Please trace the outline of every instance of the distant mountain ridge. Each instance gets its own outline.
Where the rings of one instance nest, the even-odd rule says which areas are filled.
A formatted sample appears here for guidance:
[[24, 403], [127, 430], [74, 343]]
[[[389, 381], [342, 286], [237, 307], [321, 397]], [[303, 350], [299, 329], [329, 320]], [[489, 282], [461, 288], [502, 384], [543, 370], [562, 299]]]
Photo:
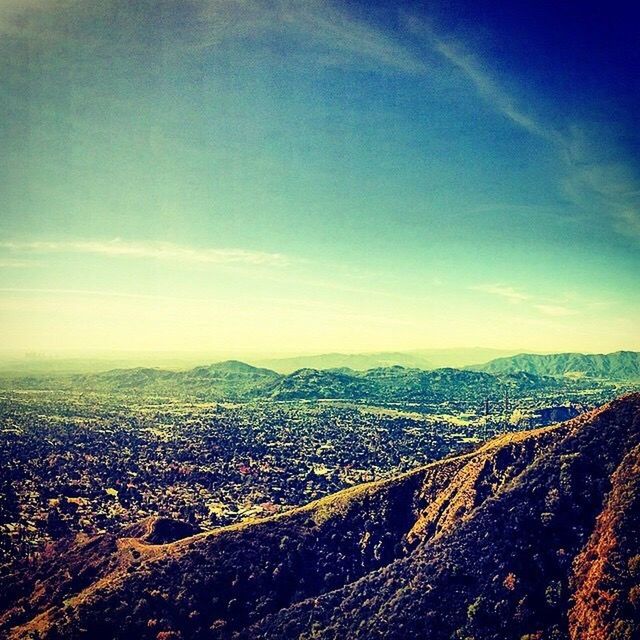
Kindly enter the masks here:
[[521, 354], [509, 357], [495, 359], [482, 365], [474, 365], [466, 368], [473, 370], [479, 370], [494, 374], [513, 373], [519, 371], [524, 371], [535, 375], [559, 377], [574, 374], [582, 375], [592, 378], [601, 378], [611, 380], [640, 380], [640, 352], [628, 351], [619, 351], [614, 353], [604, 354], [565, 353], [544, 355], [530, 354]]
[[495, 399], [501, 398], [506, 392], [519, 393], [562, 388], [564, 383], [558, 379], [521, 372], [498, 374], [449, 368], [426, 370], [397, 366], [377, 368], [361, 372], [346, 368], [325, 370], [311, 369], [300, 369], [288, 375], [282, 375], [268, 369], [259, 368], [237, 361], [226, 361], [185, 371], [171, 371], [149, 368], [120, 369], [94, 374], [49, 376], [45, 377], [34, 376], [0, 380], [3, 388], [32, 389], [71, 389], [89, 392], [129, 393], [164, 395], [182, 395], [204, 400], [246, 401], [251, 400], [340, 400], [378, 402], [432, 402]]
[[636, 535], [640, 521], [640, 394], [633, 394], [571, 421], [533, 431], [504, 435], [467, 454], [440, 461], [387, 480], [357, 486], [280, 515], [201, 533], [152, 517], [118, 535], [104, 534], [59, 544], [40, 559], [24, 565], [0, 584], [0, 632], [10, 639], [143, 640], [339, 640], [343, 638], [401, 640], [408, 638], [498, 640], [630, 640], [640, 637], [640, 546]]
[[280, 373], [287, 374], [303, 368], [316, 369], [325, 369], [348, 368], [359, 371], [392, 366], [402, 366], [408, 368], [431, 369], [450, 367], [457, 368], [483, 363], [501, 356], [515, 355], [516, 351], [484, 348], [442, 348], [440, 349], [423, 349], [406, 351], [359, 353], [334, 353], [265, 359], [250, 359], [250, 363], [272, 369]]
[[368, 354], [364, 353], [349, 354], [341, 353], [333, 353], [308, 356], [299, 356], [287, 358], [278, 358], [256, 361], [257, 364], [262, 364], [281, 373], [289, 373], [301, 369], [328, 369], [349, 368], [355, 370], [365, 370], [382, 367], [399, 365], [406, 367], [427, 369], [432, 368], [432, 364], [427, 358], [403, 352], [381, 352]]

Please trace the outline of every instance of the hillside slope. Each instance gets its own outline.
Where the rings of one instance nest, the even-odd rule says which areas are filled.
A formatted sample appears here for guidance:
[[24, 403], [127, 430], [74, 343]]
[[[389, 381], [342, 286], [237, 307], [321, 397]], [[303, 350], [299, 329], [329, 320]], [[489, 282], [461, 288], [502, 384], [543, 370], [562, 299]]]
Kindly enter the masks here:
[[279, 516], [194, 535], [164, 521], [159, 536], [155, 519], [142, 524], [117, 539], [104, 535], [50, 551], [41, 562], [20, 569], [2, 587], [0, 629], [13, 638], [214, 638], [465, 638], [484, 639], [635, 638], [640, 630], [637, 518], [640, 441], [640, 394], [631, 395], [561, 425], [500, 437], [472, 453], [435, 463], [390, 480], [355, 487]]
[[580, 374], [588, 377], [612, 380], [640, 380], [640, 352], [623, 351], [606, 354], [592, 354], [568, 353], [541, 355], [531, 354], [521, 354], [515, 356], [495, 359], [483, 365], [475, 365], [467, 368], [474, 370], [479, 370], [494, 374], [503, 374], [523, 371], [540, 376], [561, 376], [569, 374]]

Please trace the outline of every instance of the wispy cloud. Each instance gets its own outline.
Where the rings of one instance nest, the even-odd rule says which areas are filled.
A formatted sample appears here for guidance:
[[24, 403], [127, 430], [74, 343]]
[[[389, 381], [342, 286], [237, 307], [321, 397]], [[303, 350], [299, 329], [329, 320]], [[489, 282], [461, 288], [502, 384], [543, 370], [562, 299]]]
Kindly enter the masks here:
[[[70, 21], [62, 18], [61, 28], [57, 21], [40, 20], [45, 14], [63, 16], [80, 11], [85, 15], [93, 11], [99, 21], [111, 12], [126, 17], [130, 29], [120, 35], [125, 46], [138, 47], [140, 43], [134, 40], [141, 30], [157, 29], [162, 33], [161, 42], [170, 42], [173, 53], [205, 49], [233, 41], [240, 42], [248, 40], [265, 42], [275, 36], [279, 41], [285, 38], [295, 41], [296, 47], [290, 51], [290, 58], [304, 59], [305, 63], [333, 66], [365, 66], [411, 74], [425, 72], [425, 63], [408, 42], [391, 35], [369, 19], [357, 14], [353, 8], [337, 0], [194, 0], [173, 0], [173, 13], [181, 18], [171, 23], [159, 22], [148, 12], [141, 12], [128, 0], [102, 0], [93, 7], [82, 0], [0, 0], [0, 33], [22, 34], [47, 39], [58, 37], [88, 39], [101, 37], [96, 33], [79, 35], [65, 27]], [[151, 39], [146, 46], [153, 46]]]
[[360, 67], [364, 65], [379, 70], [388, 70], [412, 75], [421, 74], [428, 70], [425, 61], [406, 38], [394, 37], [370, 20], [358, 15], [344, 3], [334, 0], [275, 0], [268, 2], [256, 2], [252, 0], [203, 0], [201, 4], [203, 21], [205, 28], [200, 46], [208, 46], [232, 38], [259, 38], [267, 34], [293, 39], [298, 46], [294, 55], [323, 66], [335, 66]]
[[37, 262], [29, 260], [17, 259], [9, 257], [0, 258], [0, 268], [5, 268], [12, 269], [17, 268], [19, 269], [24, 268], [28, 268], [38, 266]]
[[510, 95], [504, 91], [485, 69], [477, 57], [466, 50], [461, 43], [452, 38], [446, 38], [436, 33], [432, 26], [423, 20], [412, 17], [407, 17], [406, 21], [410, 29], [415, 33], [424, 37], [434, 50], [462, 72], [471, 82], [482, 98], [518, 126], [537, 136], [553, 142], [558, 142], [558, 132], [552, 128], [543, 126], [535, 117], [521, 109]]
[[295, 38], [317, 63], [332, 65], [348, 64], [357, 61], [369, 61], [385, 68], [412, 74], [424, 72], [426, 68], [424, 62], [408, 43], [390, 36], [371, 22], [356, 15], [344, 4], [328, 0], [274, 0], [267, 2], [256, 2], [252, 0], [203, 0], [200, 4], [203, 29], [200, 42], [195, 43], [201, 47], [211, 46], [232, 38], [254, 38], [270, 33]]
[[560, 149], [561, 156], [568, 169], [564, 185], [564, 192], [570, 200], [581, 207], [592, 207], [596, 204], [612, 218], [615, 230], [626, 235], [640, 238], [640, 179], [615, 149], [612, 140], [615, 136], [610, 131], [599, 132], [597, 144], [584, 127], [573, 125], [569, 130]]
[[167, 242], [130, 242], [119, 239], [104, 240], [65, 241], [0, 241], [0, 248], [13, 252], [45, 254], [50, 253], [71, 253], [130, 258], [149, 259], [184, 263], [207, 264], [240, 264], [274, 266], [285, 266], [289, 261], [284, 255], [277, 253], [270, 253], [234, 248], [203, 248], [186, 246]]
[[375, 63], [378, 68], [387, 68], [404, 73], [420, 75], [432, 72], [426, 56], [414, 47], [413, 38], [418, 37], [434, 52], [456, 68], [466, 77], [481, 99], [519, 128], [550, 144], [565, 167], [566, 174], [560, 186], [568, 199], [578, 207], [608, 216], [617, 232], [640, 239], [640, 177], [631, 170], [627, 162], [602, 156], [603, 147], [611, 154], [613, 148], [610, 138], [574, 124], [567, 128], [554, 126], [532, 108], [524, 108], [498, 80], [486, 62], [459, 39], [436, 30], [428, 20], [409, 15], [402, 15], [407, 31], [403, 34], [391, 36], [371, 21], [355, 15], [344, 6], [328, 0], [278, 0], [258, 4], [250, 0], [207, 0], [202, 7], [209, 34], [214, 41], [231, 36], [253, 36], [275, 31], [296, 36], [311, 50], [319, 62], [365, 60]]
[[502, 284], [481, 284], [470, 287], [471, 290], [477, 291], [491, 295], [497, 296], [505, 299], [512, 303], [519, 303], [530, 299], [529, 295], [510, 286]]
[[[303, 58], [306, 64], [361, 66], [413, 75], [426, 75], [434, 72], [429, 61], [435, 54], [458, 70], [481, 100], [508, 119], [513, 125], [550, 144], [565, 167], [565, 175], [560, 181], [566, 199], [581, 210], [608, 217], [614, 229], [620, 233], [640, 239], [640, 177], [633, 172], [623, 157], [617, 159], [604, 156], [601, 148], [612, 149], [611, 137], [577, 125], [562, 127], [552, 123], [530, 104], [526, 108], [502, 85], [488, 62], [456, 34], [447, 34], [422, 17], [404, 15], [405, 29], [390, 30], [350, 5], [333, 0], [195, 0], [189, 4], [175, 1], [176, 11], [183, 11], [179, 29], [170, 29], [163, 22], [153, 26], [164, 30], [159, 41], [169, 40], [176, 51], [197, 50], [232, 41], [250, 40], [254, 43], [284, 38], [295, 41], [290, 53]], [[89, 11], [80, 0], [0, 0], [0, 32], [24, 28], [27, 16], [37, 16], [45, 12], [61, 14], [76, 11], [81, 5], [83, 12]], [[108, 0], [109, 7], [120, 14], [131, 13], [130, 22], [140, 21], [146, 13], [133, 10], [126, 0]], [[132, 28], [122, 38], [137, 37], [142, 30]], [[51, 28], [51, 20], [44, 20], [39, 28]], [[73, 37], [66, 28], [59, 31], [66, 38]], [[390, 7], [387, 18], [394, 19], [394, 10]]]
[[545, 315], [555, 317], [559, 317], [576, 315], [578, 311], [559, 305], [541, 304], [537, 304], [533, 307]]
[[414, 16], [406, 16], [405, 21], [410, 31], [422, 38], [437, 53], [461, 72], [467, 79], [483, 101], [510, 120], [514, 125], [551, 144], [567, 171], [561, 186], [565, 194], [572, 203], [584, 209], [596, 210], [610, 218], [616, 231], [623, 234], [640, 238], [640, 178], [624, 160], [610, 158], [616, 154], [609, 136], [597, 134], [575, 124], [564, 130], [554, 126], [531, 110], [525, 110], [511, 94], [497, 81], [485, 62], [456, 37], [444, 35], [436, 30], [429, 22]]
[[566, 300], [535, 296], [512, 286], [503, 284], [479, 284], [469, 287], [470, 290], [476, 291], [501, 298], [512, 304], [523, 304], [529, 309], [551, 318], [557, 318], [576, 315], [581, 312], [573, 306], [567, 306]]

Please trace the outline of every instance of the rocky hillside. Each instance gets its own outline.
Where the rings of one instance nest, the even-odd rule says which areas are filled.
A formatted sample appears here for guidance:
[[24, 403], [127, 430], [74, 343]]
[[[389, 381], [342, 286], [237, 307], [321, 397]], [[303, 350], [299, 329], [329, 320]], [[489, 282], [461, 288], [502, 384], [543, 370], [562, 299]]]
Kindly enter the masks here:
[[359, 486], [281, 515], [199, 534], [169, 521], [147, 520], [118, 538], [106, 535], [65, 544], [48, 550], [40, 560], [20, 568], [0, 586], [0, 632], [15, 638], [147, 638], [158, 640], [197, 638], [446, 639], [602, 639], [631, 640], [640, 634], [640, 550], [638, 540], [640, 445], [640, 394], [633, 394], [571, 421], [543, 429], [500, 437], [469, 454], [440, 461], [390, 480]]

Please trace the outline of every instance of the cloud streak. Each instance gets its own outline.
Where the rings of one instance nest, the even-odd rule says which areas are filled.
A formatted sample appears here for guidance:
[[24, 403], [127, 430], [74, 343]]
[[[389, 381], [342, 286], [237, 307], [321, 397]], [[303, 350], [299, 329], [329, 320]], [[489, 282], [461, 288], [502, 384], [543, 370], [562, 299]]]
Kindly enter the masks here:
[[466, 77], [481, 99], [496, 111], [510, 120], [514, 125], [551, 144], [566, 169], [566, 176], [561, 186], [567, 198], [580, 208], [592, 210], [597, 206], [598, 212], [609, 217], [616, 232], [640, 239], [640, 180], [623, 160], [602, 159], [603, 147], [610, 156], [614, 153], [608, 136], [600, 136], [596, 145], [593, 141], [593, 134], [589, 134], [581, 127], [574, 125], [565, 130], [550, 125], [537, 115], [527, 112], [519, 106], [516, 100], [497, 82], [478, 56], [471, 52], [458, 40], [438, 34], [431, 24], [414, 16], [405, 16], [405, 23], [411, 32], [423, 38], [430, 48], [456, 68]]
[[17, 259], [9, 257], [2, 257], [0, 260], [0, 268], [5, 269], [11, 269], [18, 268], [16, 269], [29, 268], [39, 266], [39, 263], [29, 260]]
[[404, 73], [415, 74], [423, 73], [426, 69], [424, 62], [407, 44], [389, 36], [381, 29], [355, 15], [343, 5], [329, 0], [274, 0], [263, 2], [252, 0], [205, 0], [200, 2], [202, 30], [198, 47], [208, 47], [233, 38], [255, 38], [268, 34], [296, 38], [318, 63], [328, 65], [352, 64], [357, 61], [370, 61], [389, 69]]
[[530, 296], [510, 286], [502, 284], [481, 284], [470, 287], [471, 290], [480, 292], [495, 296], [501, 297], [512, 303], [519, 303], [530, 299]]
[[[387, 34], [384, 29], [361, 17], [342, 3], [335, 0], [194, 0], [188, 2], [177, 0], [165, 4], [181, 17], [181, 25], [177, 30], [160, 21], [156, 22], [146, 14], [133, 9], [130, 0], [103, 0], [91, 2], [80, 0], [0, 0], [0, 33], [49, 39], [57, 37], [68, 39], [77, 36], [63, 24], [70, 22], [63, 17], [82, 9], [83, 13], [94, 11], [99, 20], [110, 14], [127, 17], [127, 23], [131, 26], [130, 33], [123, 33], [123, 44], [132, 47], [139, 47], [134, 35], [144, 30], [158, 30], [164, 43], [170, 43], [173, 52], [197, 51], [232, 41], [275, 39], [292, 38], [298, 46], [298, 55], [303, 54], [306, 64], [310, 62], [326, 66], [371, 67], [372, 62], [377, 68], [408, 74], [420, 74], [426, 70], [424, 62], [410, 44]], [[53, 16], [62, 17], [60, 21], [41, 20], [43, 15]], [[145, 17], [152, 22], [140, 23]]]
[[[575, 125], [568, 127], [554, 126], [530, 108], [524, 108], [498, 81], [489, 65], [459, 38], [436, 29], [430, 21], [414, 15], [400, 15], [405, 28], [392, 32], [350, 6], [331, 0], [199, 0], [183, 4], [176, 0], [175, 9], [184, 19], [184, 25], [173, 34], [164, 24], [151, 23], [154, 28], [164, 29], [157, 41], [168, 41], [176, 51], [199, 50], [229, 42], [264, 42], [274, 39], [290, 38], [296, 43], [296, 52], [308, 63], [330, 66], [372, 67], [378, 70], [421, 76], [436, 72], [429, 60], [434, 54], [457, 70], [484, 102], [519, 128], [551, 145], [566, 171], [560, 185], [566, 200], [581, 210], [607, 217], [617, 232], [640, 239], [640, 179], [623, 159], [613, 160], [603, 156], [601, 148], [612, 150], [611, 136], [597, 134]], [[66, 16], [82, 5], [84, 11], [91, 11], [80, 0], [0, 0], [0, 31], [15, 33], [21, 29], [53, 28], [50, 21], [27, 20], [29, 16], [36, 18], [45, 12]], [[109, 11], [129, 16], [132, 23], [142, 18], [123, 0], [107, 0], [96, 4], [96, 15], [109, 15]], [[396, 14], [391, 7], [386, 16], [392, 23]], [[74, 36], [66, 28], [60, 32], [66, 38]], [[131, 34], [140, 34], [140, 28], [131, 28]]]
[[503, 284], [480, 284], [469, 287], [469, 289], [475, 291], [502, 298], [513, 304], [527, 303], [528, 306], [545, 316], [556, 318], [577, 315], [578, 311], [548, 299], [537, 299], [533, 296], [511, 286]]
[[71, 241], [0, 241], [0, 248], [13, 252], [44, 254], [72, 253], [121, 258], [148, 259], [179, 263], [204, 264], [241, 264], [259, 266], [284, 266], [290, 262], [283, 254], [262, 252], [235, 248], [224, 249], [214, 248], [197, 248], [166, 242], [131, 242], [116, 239], [107, 241], [99, 240]]
[[576, 311], [560, 305], [541, 304], [537, 304], [533, 307], [545, 315], [553, 317], [563, 317], [567, 316], [576, 315], [577, 313]]
[[614, 137], [610, 132], [600, 132], [597, 145], [583, 128], [573, 125], [560, 148], [561, 157], [568, 168], [568, 174], [564, 184], [564, 189], [568, 198], [578, 206], [587, 208], [597, 204], [613, 221], [615, 231], [631, 237], [640, 238], [640, 180], [627, 163], [621, 160], [609, 141]]
[[558, 143], [560, 139], [559, 133], [552, 128], [545, 127], [532, 116], [526, 113], [518, 107], [514, 99], [504, 91], [484, 69], [476, 57], [464, 49], [460, 43], [452, 39], [445, 39], [437, 35], [433, 28], [422, 21], [411, 18], [407, 21], [411, 30], [423, 36], [431, 46], [433, 50], [453, 65], [467, 77], [481, 97], [495, 109], [509, 119], [513, 123], [534, 135], [554, 143]]

